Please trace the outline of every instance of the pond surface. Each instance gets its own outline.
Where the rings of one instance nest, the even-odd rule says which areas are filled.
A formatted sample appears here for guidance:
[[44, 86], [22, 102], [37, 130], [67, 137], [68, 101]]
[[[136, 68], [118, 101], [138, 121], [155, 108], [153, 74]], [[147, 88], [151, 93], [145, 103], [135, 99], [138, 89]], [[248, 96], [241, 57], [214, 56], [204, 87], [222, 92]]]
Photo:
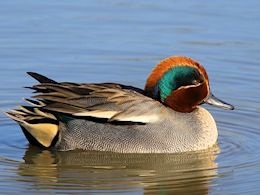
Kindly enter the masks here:
[[207, 70], [210, 78], [211, 88], [215, 95], [236, 106], [236, 111], [226, 111], [206, 106], [216, 119], [219, 132], [218, 146], [207, 151], [182, 154], [122, 154], [81, 151], [61, 152], [53, 152], [29, 146], [18, 125], [1, 114], [0, 119], [0, 194], [9, 194], [17, 192], [27, 194], [171, 194], [260, 194], [260, 129], [259, 125], [260, 115], [260, 25], [260, 1], [224, 1], [208, 1], [204, 0], [192, 1], [133, 1], [129, 0], [91, 1], [50, 1], [19, 0], [15, 1], [2, 1], [0, 8], [0, 111], [13, 108], [22, 102], [22, 98], [31, 96], [31, 91], [22, 87], [36, 83], [24, 73], [28, 71], [35, 71], [60, 81], [85, 82], [118, 82], [142, 88], [151, 69], [162, 59], [172, 55], [184, 55], [194, 58], [203, 64]]

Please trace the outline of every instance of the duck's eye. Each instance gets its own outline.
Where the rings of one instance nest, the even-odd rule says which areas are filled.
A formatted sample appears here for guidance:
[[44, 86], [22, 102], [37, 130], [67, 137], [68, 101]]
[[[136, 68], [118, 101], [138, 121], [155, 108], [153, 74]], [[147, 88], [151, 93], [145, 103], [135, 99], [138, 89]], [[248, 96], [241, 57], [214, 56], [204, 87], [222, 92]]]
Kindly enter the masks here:
[[196, 85], [200, 83], [203, 83], [204, 81], [203, 76], [201, 75], [197, 76], [199, 77], [194, 78], [191, 82], [192, 85]]
[[198, 80], [193, 80], [191, 83], [194, 85], [196, 85], [200, 83]]

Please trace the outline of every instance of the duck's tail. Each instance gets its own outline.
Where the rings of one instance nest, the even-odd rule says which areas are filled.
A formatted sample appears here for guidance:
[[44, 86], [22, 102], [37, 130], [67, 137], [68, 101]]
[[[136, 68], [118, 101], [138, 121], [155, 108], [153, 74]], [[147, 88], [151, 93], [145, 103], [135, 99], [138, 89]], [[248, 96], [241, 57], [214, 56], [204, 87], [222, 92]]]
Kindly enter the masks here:
[[[58, 127], [58, 122], [56, 117], [52, 114], [43, 110], [42, 107], [45, 106], [44, 101], [38, 100], [24, 99], [25, 102], [29, 103], [30, 106], [18, 106], [18, 109], [14, 109], [7, 112], [5, 114], [12, 119], [18, 123], [21, 127], [25, 136], [30, 144], [39, 146], [47, 148], [53, 146], [57, 142], [59, 134]], [[46, 77], [36, 73], [28, 72], [28, 74], [37, 80], [41, 83], [58, 83]]]
[[9, 110], [11, 111], [6, 112], [6, 115], [18, 123], [21, 127], [25, 136], [29, 142], [30, 144], [39, 146], [47, 148], [52, 146], [57, 142], [58, 138], [58, 122], [56, 118], [53, 114], [42, 111], [41, 108], [44, 104], [43, 102], [26, 99], [24, 100], [32, 105], [30, 106], [21, 106], [20, 105], [18, 109]]

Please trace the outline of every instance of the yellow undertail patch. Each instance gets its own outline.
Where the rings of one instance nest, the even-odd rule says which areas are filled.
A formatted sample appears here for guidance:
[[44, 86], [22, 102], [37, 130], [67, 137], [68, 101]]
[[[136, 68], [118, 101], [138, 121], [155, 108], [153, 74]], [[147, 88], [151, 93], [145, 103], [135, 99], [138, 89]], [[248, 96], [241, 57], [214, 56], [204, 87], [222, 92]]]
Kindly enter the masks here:
[[45, 147], [49, 147], [51, 144], [55, 136], [57, 135], [58, 131], [58, 126], [54, 124], [44, 123], [36, 124], [32, 124], [25, 122], [23, 122], [19, 124], [24, 127], [37, 141]]

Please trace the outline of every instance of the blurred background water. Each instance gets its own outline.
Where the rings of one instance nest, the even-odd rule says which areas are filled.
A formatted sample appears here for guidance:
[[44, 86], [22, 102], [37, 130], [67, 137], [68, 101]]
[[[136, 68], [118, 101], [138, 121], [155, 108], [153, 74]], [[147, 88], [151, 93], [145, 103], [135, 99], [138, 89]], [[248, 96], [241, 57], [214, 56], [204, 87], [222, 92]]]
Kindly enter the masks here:
[[0, 2], [0, 111], [9, 109], [21, 103], [23, 97], [30, 97], [31, 90], [21, 88], [36, 83], [24, 73], [28, 71], [35, 71], [60, 81], [85, 82], [118, 82], [143, 88], [147, 76], [153, 67], [162, 59], [172, 55], [183, 55], [191, 57], [202, 63], [208, 71], [212, 91], [220, 98], [236, 106], [236, 111], [226, 111], [207, 107], [217, 121], [219, 132], [219, 145], [208, 151], [185, 154], [163, 154], [129, 155], [81, 151], [63, 152], [42, 151], [37, 148], [29, 147], [19, 127], [1, 113], [0, 118], [0, 194], [9, 194], [17, 192], [28, 194], [170, 194], [260, 194], [260, 130], [259, 126], [260, 98], [260, 38], [259, 34], [260, 8], [260, 0], [212, 1], [201, 0], [193, 1], [170, 0], [154, 1], [109, 0], [89, 1], [82, 0], [74, 1], [54, 1], [14, 0]]

